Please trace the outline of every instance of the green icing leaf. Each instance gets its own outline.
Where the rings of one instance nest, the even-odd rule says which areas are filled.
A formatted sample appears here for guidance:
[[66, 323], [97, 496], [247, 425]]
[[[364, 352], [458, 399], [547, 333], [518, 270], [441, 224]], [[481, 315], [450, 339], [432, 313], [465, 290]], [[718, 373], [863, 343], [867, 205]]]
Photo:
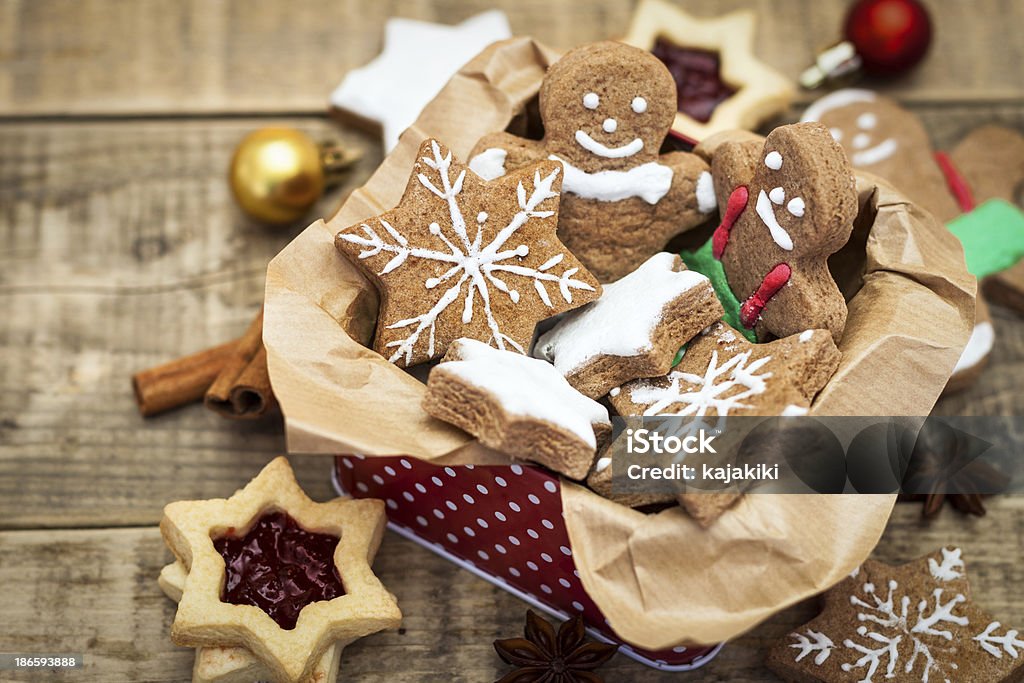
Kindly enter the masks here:
[[[728, 324], [740, 332], [751, 342], [757, 342], [756, 333], [751, 329], [744, 327], [740, 321], [740, 302], [733, 293], [729, 285], [721, 262], [713, 256], [712, 245], [712, 240], [708, 239], [698, 250], [691, 252], [683, 252], [679, 254], [687, 268], [705, 275], [711, 282], [718, 298], [722, 304], [725, 312], [722, 319]], [[677, 355], [676, 363], [682, 356]]]
[[1001, 199], [992, 199], [961, 215], [949, 222], [948, 228], [962, 242], [968, 271], [979, 280], [1008, 268], [1024, 257], [1024, 214], [1015, 206]]

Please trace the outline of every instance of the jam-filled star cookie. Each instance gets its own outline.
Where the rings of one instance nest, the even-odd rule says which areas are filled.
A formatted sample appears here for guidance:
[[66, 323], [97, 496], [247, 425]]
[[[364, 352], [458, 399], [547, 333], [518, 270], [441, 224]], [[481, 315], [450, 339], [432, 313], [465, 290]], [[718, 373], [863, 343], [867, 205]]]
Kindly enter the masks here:
[[723, 310], [707, 277], [685, 268], [678, 256], [661, 251], [635, 270], [616, 282], [605, 285], [602, 295], [598, 300], [567, 314], [550, 330], [540, 337], [534, 348], [534, 355], [552, 362], [574, 388], [590, 398], [599, 398], [611, 389], [632, 379], [662, 375], [668, 371], [680, 346], [702, 330], [722, 317]]
[[565, 171], [558, 229], [561, 240], [601, 282], [613, 281], [634, 270], [675, 236], [704, 221], [716, 205], [708, 165], [696, 155], [679, 152], [659, 154], [676, 112], [676, 87], [666, 67], [647, 51], [611, 41], [584, 45], [569, 52], [550, 67], [540, 90], [540, 110], [546, 136], [540, 141], [527, 140], [504, 132], [487, 135], [478, 142], [471, 155], [470, 167], [485, 177], [495, 178], [540, 159], [560, 160]]
[[757, 15], [752, 10], [742, 10], [716, 17], [694, 17], [666, 0], [640, 0], [624, 42], [651, 51], [668, 67], [677, 85], [678, 110], [672, 129], [699, 141], [719, 131], [756, 128], [767, 119], [785, 111], [796, 91], [793, 82], [758, 59], [753, 51]]
[[517, 458], [534, 461], [574, 479], [583, 479], [590, 469], [596, 452], [610, 436], [611, 428], [607, 410], [600, 404], [577, 392], [553, 366], [545, 361], [493, 348], [473, 339], [460, 339], [451, 345], [443, 361], [430, 372], [423, 407], [430, 415], [460, 427], [478, 438], [484, 445]]
[[806, 683], [889, 682], [895, 683], [966, 682], [1007, 683], [1020, 680], [1024, 672], [1024, 640], [1018, 630], [996, 620], [973, 603], [961, 549], [944, 547], [911, 563], [893, 567], [870, 559], [825, 594], [821, 615], [784, 637], [770, 651], [766, 665], [784, 681]]
[[450, 150], [431, 138], [422, 143], [409, 183], [397, 208], [338, 232], [335, 247], [375, 283], [382, 299], [372, 348], [403, 368], [441, 357], [454, 339], [468, 337], [524, 353], [532, 341], [535, 325], [543, 319], [581, 305], [600, 296], [600, 284], [555, 236], [563, 171], [561, 165], [550, 160], [532, 164], [495, 181], [485, 182], [454, 158]]
[[[246, 683], [271, 679], [271, 675], [264, 665], [246, 648], [234, 646], [197, 647], [193, 672], [192, 683]], [[328, 646], [304, 683], [335, 683], [342, 651], [345, 643], [335, 643]], [[157, 581], [165, 595], [176, 603], [180, 601], [188, 573], [180, 561], [175, 561], [162, 568]]]
[[[849, 240], [858, 207], [855, 179], [847, 156], [821, 123], [807, 123], [778, 127], [766, 138], [748, 184], [732, 188], [720, 225], [713, 236], [714, 256], [721, 261], [730, 287], [741, 303], [740, 320], [745, 327], [755, 329], [759, 338], [784, 337], [809, 328], [828, 329], [836, 341], [841, 338], [847, 315], [846, 303], [828, 268], [827, 259]], [[743, 167], [732, 173], [738, 179], [752, 172], [749, 168], [749, 141], [726, 142], [719, 146], [716, 156], [732, 144], [744, 145], [743, 152], [733, 156]]]
[[380, 543], [385, 522], [383, 501], [368, 499], [337, 499], [324, 503], [312, 502], [299, 487], [286, 459], [280, 456], [267, 465], [256, 478], [229, 498], [178, 502], [166, 505], [160, 527], [165, 542], [188, 573], [170, 633], [175, 644], [197, 647], [238, 647], [246, 649], [261, 662], [274, 681], [293, 683], [307, 680], [331, 644], [348, 641], [400, 625], [401, 614], [394, 599], [371, 571], [370, 563]]

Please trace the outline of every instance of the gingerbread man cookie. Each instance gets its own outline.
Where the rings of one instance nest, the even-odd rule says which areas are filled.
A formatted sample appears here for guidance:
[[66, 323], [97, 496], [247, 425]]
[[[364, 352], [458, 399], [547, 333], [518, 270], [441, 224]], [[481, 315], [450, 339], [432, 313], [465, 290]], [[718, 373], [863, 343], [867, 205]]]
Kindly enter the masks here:
[[539, 338], [533, 352], [536, 357], [551, 361], [572, 386], [588, 397], [599, 398], [611, 389], [632, 379], [662, 375], [668, 371], [680, 346], [702, 330], [722, 317], [723, 310], [707, 277], [685, 268], [678, 256], [660, 251], [636, 270], [616, 282], [605, 285], [602, 295], [597, 301], [567, 314], [554, 327]]
[[961, 213], [949, 191], [945, 177], [936, 160], [927, 132], [918, 117], [892, 100], [868, 90], [844, 89], [832, 93], [814, 102], [802, 115], [802, 122], [817, 121], [827, 126], [831, 134], [847, 153], [854, 168], [863, 169], [889, 180], [911, 200], [930, 211], [944, 223]]
[[890, 566], [870, 559], [825, 594], [822, 613], [778, 642], [771, 650], [766, 665], [783, 680], [802, 683], [882, 683], [966, 682], [1007, 683], [1020, 680], [1024, 670], [1024, 642], [1018, 630], [996, 620], [973, 603], [961, 548], [945, 548], [902, 566]]
[[600, 284], [555, 236], [563, 171], [559, 164], [550, 160], [531, 165], [492, 182], [485, 182], [453, 158], [451, 151], [433, 139], [422, 142], [413, 173], [397, 208], [337, 233], [335, 247], [375, 283], [382, 296], [373, 349], [403, 368], [441, 357], [454, 339], [468, 337], [524, 353], [533, 339], [534, 328], [540, 320], [586, 303], [600, 296]]
[[[760, 339], [788, 336], [809, 328], [828, 328], [836, 342], [841, 338], [847, 315], [846, 303], [828, 268], [827, 259], [848, 241], [858, 208], [856, 184], [847, 156], [822, 124], [808, 123], [778, 127], [766, 138], [754, 169], [749, 169], [751, 141], [722, 142], [715, 154], [734, 160], [739, 167], [730, 170], [736, 180], [750, 175], [750, 182], [731, 189], [719, 228], [712, 237], [714, 256], [721, 260], [730, 287], [741, 302], [740, 319], [744, 327], [753, 328]], [[735, 143], [744, 147], [734, 153], [728, 148]]]
[[515, 457], [540, 463], [573, 479], [583, 479], [590, 469], [596, 452], [608, 438], [611, 428], [607, 410], [601, 405], [577, 392], [553, 366], [545, 361], [495, 349], [473, 339], [461, 339], [452, 344], [442, 363], [431, 370], [423, 403], [423, 409], [432, 416], [453, 424], [476, 436], [484, 445]]
[[541, 141], [527, 140], [504, 132], [487, 135], [475, 145], [469, 166], [484, 178], [495, 178], [542, 158], [561, 161], [565, 174], [558, 226], [559, 237], [602, 282], [615, 280], [633, 271], [674, 236], [704, 221], [715, 208], [715, 197], [707, 164], [697, 156], [681, 152], [659, 154], [676, 112], [676, 85], [665, 66], [647, 51], [615, 42], [598, 42], [573, 49], [550, 67], [540, 90], [540, 110], [546, 136]]

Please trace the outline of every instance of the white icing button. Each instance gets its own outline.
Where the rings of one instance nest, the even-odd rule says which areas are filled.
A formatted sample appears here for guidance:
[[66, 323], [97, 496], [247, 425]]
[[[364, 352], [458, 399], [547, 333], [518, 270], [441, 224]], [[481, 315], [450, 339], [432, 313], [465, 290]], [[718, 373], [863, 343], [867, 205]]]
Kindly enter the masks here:
[[487, 220], [488, 216], [488, 212], [480, 212], [477, 217], [478, 224], [479, 223], [483, 223]]
[[783, 160], [781, 154], [777, 151], [772, 151], [767, 154], [765, 158], [765, 165], [772, 170], [779, 170], [782, 166]]
[[852, 144], [855, 149], [863, 149], [867, 147], [870, 143], [870, 136], [864, 133], [859, 133], [852, 138]]
[[590, 92], [584, 95], [583, 99], [583, 103], [585, 107], [592, 110], [597, 108], [599, 104], [599, 96], [595, 93]]
[[838, 128], [830, 128], [830, 133], [834, 140], [838, 142], [842, 140], [843, 136], [842, 130]]
[[791, 199], [787, 205], [787, 209], [792, 216], [803, 217], [805, 210], [805, 204], [803, 199], [799, 197]]
[[781, 205], [785, 200], [785, 190], [781, 187], [776, 187], [769, 192], [769, 197], [774, 204]]
[[614, 133], [617, 128], [617, 121], [613, 118], [606, 118], [603, 122], [602, 127], [605, 132], [610, 133]]
[[647, 108], [647, 101], [642, 97], [638, 96], [634, 97], [631, 103], [631, 107], [634, 112], [639, 114], [646, 112]]
[[857, 124], [861, 129], [870, 130], [874, 128], [877, 124], [877, 117], [874, 113], [866, 112], [857, 117]]

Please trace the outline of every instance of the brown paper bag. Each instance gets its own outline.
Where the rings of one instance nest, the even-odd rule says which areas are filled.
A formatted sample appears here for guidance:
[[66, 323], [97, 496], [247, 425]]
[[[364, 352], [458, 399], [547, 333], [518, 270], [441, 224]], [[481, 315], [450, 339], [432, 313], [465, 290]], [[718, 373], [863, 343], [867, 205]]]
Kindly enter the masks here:
[[[354, 192], [332, 219], [313, 223], [270, 263], [267, 278], [264, 337], [273, 387], [286, 418], [289, 451], [326, 454], [409, 455], [436, 462], [491, 463], [504, 461], [460, 431], [426, 415], [419, 406], [426, 386], [364, 346], [372, 334], [378, 299], [373, 288], [332, 246], [335, 232], [393, 207], [401, 197], [420, 141], [428, 135], [440, 138], [463, 160], [480, 136], [506, 127], [538, 90], [545, 70], [556, 54], [529, 39], [519, 38], [493, 45], [464, 67], [429, 106], [363, 188]], [[895, 498], [891, 496], [749, 495], [705, 531], [677, 508], [649, 516], [610, 502], [577, 485], [561, 487], [566, 523], [583, 585], [619, 635], [641, 648], [658, 649], [682, 643], [712, 644], [735, 636], [779, 610], [834, 584], [866, 558], [883, 530]], [[967, 273], [959, 243], [943, 226], [880, 180], [859, 175], [861, 210], [854, 236], [842, 262], [844, 292], [851, 296], [841, 367], [813, 406], [815, 414], [860, 415], [926, 415], [941, 392], [973, 326], [974, 279]]]

